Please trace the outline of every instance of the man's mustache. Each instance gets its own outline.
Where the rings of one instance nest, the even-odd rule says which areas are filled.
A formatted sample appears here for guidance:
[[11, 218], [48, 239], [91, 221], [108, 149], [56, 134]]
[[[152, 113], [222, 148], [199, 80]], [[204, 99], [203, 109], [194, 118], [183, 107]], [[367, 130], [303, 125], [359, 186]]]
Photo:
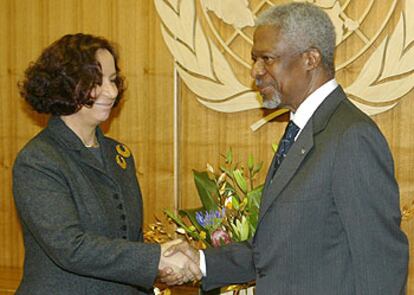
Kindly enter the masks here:
[[255, 79], [255, 84], [258, 88], [259, 87], [263, 85], [263, 81], [259, 79]]

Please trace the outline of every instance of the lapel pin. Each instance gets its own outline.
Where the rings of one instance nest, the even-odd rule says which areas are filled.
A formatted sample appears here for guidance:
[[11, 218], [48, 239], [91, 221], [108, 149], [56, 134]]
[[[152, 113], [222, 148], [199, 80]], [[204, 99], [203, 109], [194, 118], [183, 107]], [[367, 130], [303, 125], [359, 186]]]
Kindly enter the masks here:
[[302, 147], [301, 152], [302, 155], [305, 154], [306, 150], [303, 148]]

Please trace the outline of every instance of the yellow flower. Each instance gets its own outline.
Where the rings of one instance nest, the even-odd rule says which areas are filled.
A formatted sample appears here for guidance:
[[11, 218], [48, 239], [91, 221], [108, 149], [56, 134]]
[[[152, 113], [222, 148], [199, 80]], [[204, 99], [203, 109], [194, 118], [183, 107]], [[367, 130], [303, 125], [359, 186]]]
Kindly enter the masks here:
[[225, 200], [225, 207], [230, 210], [233, 208], [232, 198], [231, 196], [229, 197]]
[[200, 234], [200, 238], [201, 240], [205, 240], [206, 238], [206, 232], [205, 231], [201, 231]]
[[199, 249], [206, 249], [207, 247], [206, 243], [204, 243], [204, 242], [200, 240], [196, 242], [196, 248]]

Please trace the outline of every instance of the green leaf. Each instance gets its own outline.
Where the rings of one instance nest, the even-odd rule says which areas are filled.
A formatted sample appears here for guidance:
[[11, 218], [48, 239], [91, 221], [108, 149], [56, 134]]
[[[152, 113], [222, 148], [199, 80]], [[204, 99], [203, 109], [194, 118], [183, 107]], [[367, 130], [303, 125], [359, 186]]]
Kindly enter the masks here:
[[164, 212], [167, 216], [173, 220], [177, 225], [183, 228], [186, 232], [190, 230], [188, 228], [185, 224], [180, 217], [176, 215], [173, 211], [166, 209], [165, 208]]
[[243, 216], [241, 220], [241, 222], [238, 218], [234, 223], [231, 223], [231, 226], [236, 237], [237, 241], [244, 241], [248, 239], [249, 237], [249, 228], [250, 228], [248, 220]]
[[224, 172], [229, 176], [233, 175], [232, 174], [226, 167], [222, 166], [220, 168], [222, 172]]
[[250, 230], [249, 235], [253, 236], [257, 226], [258, 221], [259, 211], [262, 195], [262, 193], [264, 185], [260, 185], [253, 190], [248, 193], [247, 196], [248, 202], [247, 209], [248, 213], [247, 216], [248, 222], [250, 226]]
[[214, 181], [209, 178], [207, 172], [200, 172], [193, 170], [193, 174], [196, 187], [202, 204], [205, 210], [211, 211], [212, 210], [218, 210], [218, 205], [219, 201], [218, 200], [219, 192], [217, 187]]
[[238, 211], [240, 207], [238, 197], [237, 199], [234, 195], [233, 197], [232, 195], [231, 200], [233, 208], [233, 209]]
[[263, 165], [263, 161], [255, 165], [254, 166], [252, 173], [254, 175], [260, 171]]
[[232, 148], [231, 148], [227, 151], [226, 156], [226, 163], [231, 164], [233, 160], [233, 157]]
[[237, 184], [244, 194], [245, 193], [247, 192], [247, 184], [245, 179], [242, 174], [242, 171], [239, 169], [237, 169], [233, 171], [233, 173], [234, 177]]
[[232, 223], [230, 223], [230, 225], [232, 229], [233, 235], [234, 235], [233, 240], [238, 242], [239, 240], [240, 242], [240, 230], [237, 226], [238, 219], [237, 221], [236, 219], [236, 224]]
[[252, 154], [249, 154], [248, 161], [248, 167], [249, 171], [252, 171], [254, 168], [254, 159]]
[[240, 205], [240, 207], [243, 211], [244, 209], [248, 203], [248, 198], [244, 198]]
[[257, 187], [253, 190], [249, 192], [248, 192], [247, 196], [248, 202], [248, 207], [250, 208], [254, 207], [259, 208], [260, 206], [261, 198], [264, 185], [263, 184]]
[[249, 223], [245, 217], [245, 216], [242, 217], [241, 226], [241, 231], [240, 240], [243, 241], [247, 240], [249, 237]]
[[249, 238], [251, 238], [254, 234], [255, 233], [258, 221], [259, 214], [258, 210], [256, 211], [251, 211], [247, 217], [250, 229], [249, 234], [250, 234]]

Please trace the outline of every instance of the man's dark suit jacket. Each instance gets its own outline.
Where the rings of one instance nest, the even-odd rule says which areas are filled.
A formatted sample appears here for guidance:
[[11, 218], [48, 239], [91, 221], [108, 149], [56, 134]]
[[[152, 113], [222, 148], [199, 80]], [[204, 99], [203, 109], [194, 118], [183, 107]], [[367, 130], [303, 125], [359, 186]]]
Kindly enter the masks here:
[[393, 295], [404, 294], [408, 264], [408, 242], [400, 227], [399, 189], [394, 176], [393, 160], [386, 141], [374, 122], [354, 106], [346, 97], [341, 87], [337, 87], [326, 99], [315, 112], [293, 145], [271, 181], [271, 170], [266, 180], [260, 212], [259, 222], [255, 236], [250, 242], [233, 244], [223, 249], [206, 249], [207, 277], [203, 279], [203, 288], [208, 289], [228, 284], [256, 280], [256, 295]]
[[156, 276], [160, 254], [160, 245], [144, 244], [142, 232], [142, 204], [141, 195], [135, 173], [133, 156], [125, 157], [127, 166], [124, 170], [116, 161], [118, 142], [104, 136], [98, 128], [97, 133], [104, 165], [86, 148], [75, 134], [58, 118], [52, 118], [47, 127], [25, 146], [16, 159], [14, 167], [13, 187], [15, 200], [23, 228], [25, 251], [24, 276], [16, 294], [44, 295], [49, 294], [58, 295], [147, 294], [134, 286], [150, 288]]

